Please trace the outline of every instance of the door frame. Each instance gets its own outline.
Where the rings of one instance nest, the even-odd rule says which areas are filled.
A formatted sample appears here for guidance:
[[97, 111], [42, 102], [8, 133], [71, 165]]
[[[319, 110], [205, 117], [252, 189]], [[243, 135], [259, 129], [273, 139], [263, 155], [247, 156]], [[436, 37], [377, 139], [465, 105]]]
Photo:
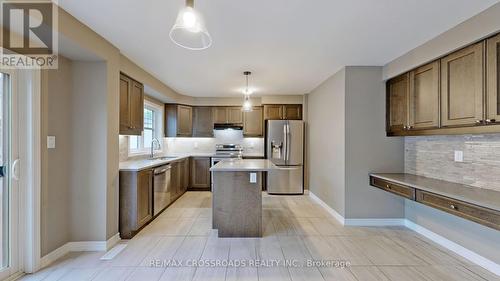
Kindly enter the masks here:
[[41, 263], [41, 228], [40, 224], [41, 216], [41, 112], [41, 69], [7, 69], [3, 71], [16, 76], [18, 97], [17, 96], [18, 110], [18, 134], [19, 166], [20, 176], [18, 184], [19, 193], [18, 216], [19, 216], [17, 233], [19, 262], [17, 266], [18, 272], [13, 274], [9, 279], [27, 273], [33, 273], [40, 269]]

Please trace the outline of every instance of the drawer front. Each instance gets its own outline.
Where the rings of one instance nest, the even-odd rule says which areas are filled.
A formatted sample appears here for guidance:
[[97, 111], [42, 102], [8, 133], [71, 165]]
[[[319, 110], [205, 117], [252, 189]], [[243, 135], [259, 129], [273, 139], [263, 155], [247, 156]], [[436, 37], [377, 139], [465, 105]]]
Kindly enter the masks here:
[[408, 199], [415, 200], [415, 189], [405, 186], [401, 185], [381, 179], [380, 178], [370, 177], [370, 182], [372, 186], [377, 187], [386, 191], [393, 193], [397, 195], [402, 196]]
[[498, 230], [500, 230], [500, 212], [486, 208], [467, 203], [424, 191], [417, 190], [416, 196], [416, 201], [423, 204], [433, 207], [458, 216]]

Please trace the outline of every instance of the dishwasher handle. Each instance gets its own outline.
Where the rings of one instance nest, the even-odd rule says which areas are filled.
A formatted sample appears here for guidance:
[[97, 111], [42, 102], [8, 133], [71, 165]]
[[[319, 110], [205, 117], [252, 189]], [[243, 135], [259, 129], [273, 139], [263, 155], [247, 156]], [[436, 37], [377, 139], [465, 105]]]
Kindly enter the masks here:
[[154, 170], [154, 175], [160, 175], [165, 173], [172, 168], [171, 167], [170, 165], [166, 166], [165, 166], [161, 168], [157, 169]]

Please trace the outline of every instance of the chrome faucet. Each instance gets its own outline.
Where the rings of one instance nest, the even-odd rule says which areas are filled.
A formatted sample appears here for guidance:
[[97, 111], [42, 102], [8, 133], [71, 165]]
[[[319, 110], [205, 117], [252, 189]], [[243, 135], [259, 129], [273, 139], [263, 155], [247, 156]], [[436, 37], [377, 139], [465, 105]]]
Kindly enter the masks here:
[[161, 145], [158, 139], [157, 138], [153, 138], [151, 144], [151, 153], [150, 155], [151, 159], [154, 159], [154, 155], [155, 145], [156, 144], [158, 150], [161, 149]]

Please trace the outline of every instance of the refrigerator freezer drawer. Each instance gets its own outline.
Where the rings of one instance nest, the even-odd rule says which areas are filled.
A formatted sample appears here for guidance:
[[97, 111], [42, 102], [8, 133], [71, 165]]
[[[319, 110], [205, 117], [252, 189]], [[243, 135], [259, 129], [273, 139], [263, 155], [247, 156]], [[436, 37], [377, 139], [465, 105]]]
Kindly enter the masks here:
[[277, 170], [269, 171], [267, 177], [267, 192], [270, 194], [303, 194], [303, 166], [282, 166]]

